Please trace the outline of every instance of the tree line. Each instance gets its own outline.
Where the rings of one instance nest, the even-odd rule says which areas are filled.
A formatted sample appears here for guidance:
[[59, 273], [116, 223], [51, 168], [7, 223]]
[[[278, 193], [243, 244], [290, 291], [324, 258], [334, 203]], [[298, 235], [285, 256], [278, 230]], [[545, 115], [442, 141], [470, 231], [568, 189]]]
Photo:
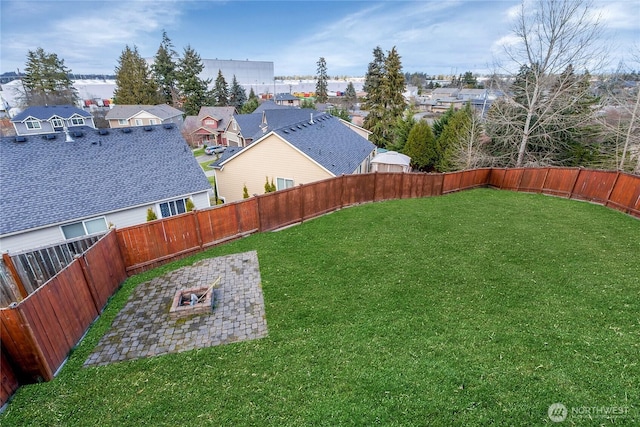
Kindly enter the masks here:
[[[492, 103], [488, 111], [479, 113], [468, 104], [458, 110], [451, 109], [430, 123], [417, 119], [403, 95], [408, 79], [415, 81], [428, 77], [423, 73], [402, 73], [401, 58], [395, 46], [385, 53], [379, 45], [375, 48], [365, 76], [362, 109], [368, 111], [363, 126], [372, 132], [370, 140], [379, 147], [402, 152], [412, 157], [412, 168], [421, 171], [446, 171], [478, 167], [579, 166], [625, 170], [640, 173], [640, 89], [638, 85], [628, 85], [629, 80], [637, 81], [637, 74], [621, 65], [616, 73], [595, 77], [587, 70], [598, 69], [598, 62], [606, 58], [606, 46], [600, 42], [603, 31], [590, 2], [581, 0], [538, 0], [534, 9], [522, 2], [513, 32], [513, 43], [505, 48], [506, 60], [489, 80], [489, 86], [502, 95]], [[118, 60], [114, 101], [119, 104], [147, 104], [166, 103], [181, 109], [188, 115], [195, 115], [203, 105], [233, 106], [243, 113], [252, 112], [259, 104], [253, 90], [248, 98], [235, 77], [229, 87], [220, 70], [212, 88], [208, 89], [211, 80], [198, 77], [204, 68], [199, 54], [188, 45], [180, 57], [164, 31], [151, 67], [140, 55], [136, 47], [126, 46]], [[77, 95], [63, 60], [39, 48], [28, 53], [23, 84], [25, 105], [35, 105], [76, 102]], [[316, 102], [323, 103], [328, 101], [328, 72], [325, 57], [317, 61]], [[333, 109], [332, 114], [348, 119], [348, 111], [359, 101], [350, 82], [345, 91], [344, 109]], [[459, 75], [452, 83], [459, 87], [477, 87], [477, 80], [471, 71]], [[308, 101], [302, 107], [314, 108], [314, 104]], [[635, 61], [640, 63], [640, 54], [635, 51]]]

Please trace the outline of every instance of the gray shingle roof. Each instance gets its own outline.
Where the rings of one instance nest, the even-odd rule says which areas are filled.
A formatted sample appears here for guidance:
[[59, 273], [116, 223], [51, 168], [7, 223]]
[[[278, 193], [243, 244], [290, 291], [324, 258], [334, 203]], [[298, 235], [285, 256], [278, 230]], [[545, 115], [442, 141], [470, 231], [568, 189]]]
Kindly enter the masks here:
[[[291, 122], [284, 126], [272, 131], [281, 137], [336, 176], [353, 173], [357, 168], [375, 148], [373, 144], [349, 128], [337, 118], [325, 113], [315, 113], [312, 124], [309, 118], [301, 121]], [[232, 151], [229, 147], [218, 160], [212, 163], [212, 167], [219, 167], [233, 156], [244, 149], [235, 147]], [[308, 112], [313, 110], [302, 110]]]
[[145, 127], [128, 128], [129, 133], [114, 129], [107, 130], [108, 134], [102, 135], [99, 130], [90, 129], [80, 137], [74, 137], [74, 142], [66, 142], [64, 133], [55, 133], [55, 139], [47, 139], [43, 136], [28, 136], [24, 142], [16, 142], [16, 137], [5, 137], [0, 139], [0, 235], [7, 234], [44, 226], [98, 215], [135, 206], [178, 197], [210, 189], [209, 183], [176, 126], [157, 125]]
[[29, 117], [33, 117], [42, 120], [47, 120], [54, 116], [56, 116], [67, 119], [76, 114], [80, 115], [82, 117], [92, 117], [90, 113], [71, 105], [52, 105], [50, 106], [35, 106], [29, 107], [10, 120], [13, 122], [20, 122]]
[[[283, 109], [273, 109], [265, 110], [260, 114], [253, 113], [249, 114], [242, 114], [234, 116], [240, 127], [242, 133], [245, 138], [250, 138], [256, 140], [270, 131], [289, 124], [310, 119], [312, 114], [317, 115], [318, 111], [310, 109], [291, 108], [287, 107]], [[263, 130], [260, 126], [264, 117], [268, 126]]]
[[328, 170], [335, 176], [353, 173], [356, 169], [371, 153], [375, 149], [375, 145], [349, 128], [337, 118], [327, 113], [314, 114], [313, 125], [309, 119], [277, 129], [273, 131]]
[[182, 116], [183, 112], [167, 104], [160, 104], [156, 105], [116, 105], [107, 113], [105, 117], [107, 120], [120, 119], [129, 119], [142, 111], [145, 111], [157, 117], [162, 120], [164, 120], [178, 116]]
[[261, 103], [252, 114], [261, 114], [265, 111], [267, 110], [280, 109], [300, 109], [297, 107], [295, 107], [277, 104], [273, 101], [272, 100], [268, 100]]

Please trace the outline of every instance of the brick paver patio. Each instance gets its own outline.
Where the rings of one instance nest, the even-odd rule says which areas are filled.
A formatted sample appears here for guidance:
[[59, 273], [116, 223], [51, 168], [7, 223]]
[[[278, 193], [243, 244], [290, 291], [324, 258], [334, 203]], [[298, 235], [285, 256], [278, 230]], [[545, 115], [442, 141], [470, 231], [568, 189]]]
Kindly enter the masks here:
[[[253, 251], [203, 260], [191, 266], [181, 268], [139, 285], [132, 294], [124, 308], [117, 315], [109, 331], [105, 334], [83, 366], [99, 366], [114, 362], [154, 356], [264, 337], [267, 333], [267, 328], [257, 253]], [[169, 312], [175, 293], [179, 290], [200, 286], [211, 286], [220, 276], [220, 281], [215, 292], [216, 303], [213, 313], [201, 314], [175, 319], [170, 319]]]

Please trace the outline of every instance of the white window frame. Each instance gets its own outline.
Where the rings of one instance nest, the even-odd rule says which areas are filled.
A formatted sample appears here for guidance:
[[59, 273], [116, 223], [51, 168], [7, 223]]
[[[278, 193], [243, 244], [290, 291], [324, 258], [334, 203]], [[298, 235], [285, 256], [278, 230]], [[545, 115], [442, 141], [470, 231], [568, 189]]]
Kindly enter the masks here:
[[[293, 188], [295, 185], [294, 180], [290, 178], [288, 178], [276, 177], [276, 188], [278, 191], [290, 188]], [[284, 186], [282, 189], [280, 182], [283, 181]], [[290, 182], [290, 185], [287, 184]]]
[[33, 130], [36, 129], [42, 129], [41, 124], [39, 120], [32, 118], [30, 118], [26, 120], [25, 119], [24, 123], [27, 129]]
[[72, 126], [81, 126], [85, 125], [85, 121], [84, 118], [80, 117], [72, 117], [70, 120]]
[[121, 125], [127, 125], [128, 123], [129, 122], [125, 119], [118, 119], [118, 124]]
[[158, 124], [156, 120], [157, 119], [149, 119], [149, 123], [150, 125], [154, 125]]
[[[67, 224], [60, 226], [61, 232], [65, 240], [69, 240], [74, 239], [81, 237], [102, 233], [108, 231], [108, 225], [105, 216], [101, 216], [92, 218], [85, 220]], [[68, 237], [65, 233], [65, 227], [76, 225], [81, 224], [83, 228], [84, 234], [78, 236]], [[101, 219], [104, 223], [104, 230], [98, 231], [93, 233], [89, 233], [87, 227], [87, 223], [95, 221]]]
[[54, 128], [60, 128], [64, 127], [64, 120], [58, 117], [54, 117], [56, 118], [52, 118], [50, 122]]
[[[156, 205], [156, 210], [160, 213], [159, 218], [166, 218], [187, 213], [187, 209], [186, 209], [188, 197], [184, 198], [180, 198], [162, 202]], [[167, 209], [169, 210], [169, 214], [165, 215], [163, 211], [163, 205], [167, 205]], [[178, 202], [182, 202], [182, 206], [178, 205]]]
[[135, 126], [142, 126], [143, 124], [143, 123], [142, 119], [134, 119]]

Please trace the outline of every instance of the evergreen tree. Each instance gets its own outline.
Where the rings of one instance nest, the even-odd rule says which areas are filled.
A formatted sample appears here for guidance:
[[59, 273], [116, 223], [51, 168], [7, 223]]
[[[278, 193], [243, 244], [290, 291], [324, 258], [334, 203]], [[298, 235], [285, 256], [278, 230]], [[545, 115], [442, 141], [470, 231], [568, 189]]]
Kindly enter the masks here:
[[204, 66], [198, 53], [188, 45], [184, 50], [183, 56], [179, 63], [177, 77], [178, 87], [184, 99], [183, 108], [184, 112], [188, 115], [197, 115], [201, 107], [209, 104], [210, 100], [208, 89], [208, 85], [211, 81], [210, 79], [204, 80], [198, 77], [204, 68]]
[[259, 104], [257, 97], [253, 97], [248, 100], [242, 107], [240, 113], [243, 114], [248, 114], [252, 113], [258, 108]]
[[387, 148], [394, 151], [402, 152], [407, 141], [409, 133], [413, 127], [416, 123], [413, 110], [408, 110], [405, 114], [397, 119], [395, 124], [393, 128], [393, 141]]
[[371, 139], [373, 143], [380, 147], [385, 146], [382, 123], [385, 107], [383, 90], [385, 70], [385, 56], [381, 48], [378, 45], [373, 51], [373, 61], [369, 63], [363, 88], [366, 93], [363, 105], [363, 109], [368, 110], [368, 115], [364, 118], [363, 126], [372, 132]]
[[448, 122], [455, 112], [455, 111], [452, 105], [441, 117], [433, 122], [433, 130], [434, 136], [437, 140], [440, 136], [440, 135], [446, 126]]
[[474, 132], [470, 133], [473, 116], [473, 112], [468, 102], [464, 108], [451, 114], [444, 125], [442, 130], [436, 141], [436, 150], [437, 158], [435, 167], [438, 172], [446, 172], [458, 169], [464, 167], [460, 160], [464, 157], [463, 152], [468, 153], [468, 147], [473, 148], [479, 136], [479, 130], [476, 128]]
[[344, 93], [344, 100], [347, 109], [353, 109], [353, 108], [357, 101], [357, 96], [355, 88], [352, 82], [349, 82], [346, 89]]
[[402, 71], [401, 59], [394, 46], [387, 56], [385, 63], [384, 94], [386, 102], [386, 107], [388, 119], [387, 120], [390, 126], [399, 118], [401, 118], [406, 107], [406, 102], [403, 94], [405, 89], [405, 80]]
[[154, 62], [151, 68], [157, 84], [159, 88], [162, 99], [164, 103], [175, 106], [179, 105], [179, 97], [177, 91], [177, 66], [176, 62], [177, 54], [173, 47], [173, 44], [163, 29], [162, 37], [162, 41], [154, 58]]
[[328, 111], [332, 116], [340, 118], [348, 122], [351, 122], [351, 118], [347, 110], [340, 108], [332, 107], [334, 108], [329, 109]]
[[230, 93], [229, 88], [223, 75], [220, 69], [215, 81], [214, 87], [211, 94], [212, 101], [215, 106], [225, 106], [229, 105], [229, 101]]
[[328, 100], [328, 84], [327, 69], [326, 62], [324, 57], [320, 57], [317, 63], [316, 88], [316, 101], [319, 103], [326, 103]]
[[25, 71], [25, 75], [22, 80], [24, 91], [21, 98], [21, 103], [25, 106], [29, 106], [53, 104], [75, 104], [78, 99], [77, 90], [73, 87], [73, 83], [69, 77], [71, 70], [66, 68], [64, 64], [64, 60], [58, 58], [55, 53], [47, 53], [42, 48], [38, 48], [34, 51], [28, 51]]
[[234, 74], [232, 84], [230, 89], [229, 104], [230, 105], [235, 107], [237, 111], [240, 111], [247, 100], [246, 92], [242, 86], [238, 83], [235, 75]]
[[400, 59], [395, 47], [385, 56], [379, 46], [374, 51], [374, 59], [369, 65], [364, 87], [367, 94], [365, 101], [365, 108], [369, 110], [363, 126], [372, 132], [372, 142], [381, 148], [393, 144], [393, 126], [402, 115], [406, 106], [403, 94], [405, 86], [405, 82]]
[[114, 92], [114, 103], [124, 105], [137, 104], [150, 105], [154, 105], [161, 102], [158, 92], [158, 88], [155, 81], [152, 77], [146, 62], [140, 55], [136, 46], [132, 49], [127, 45], [123, 51], [118, 61], [118, 65], [115, 70], [116, 80], [116, 88]]
[[308, 98], [306, 98], [302, 100], [300, 104], [300, 108], [305, 109], [315, 109], [315, 102], [312, 100]]
[[428, 172], [433, 171], [437, 160], [437, 156], [434, 137], [430, 127], [426, 121], [422, 120], [414, 125], [409, 133], [408, 138], [402, 152], [411, 158], [411, 166], [415, 169]]

